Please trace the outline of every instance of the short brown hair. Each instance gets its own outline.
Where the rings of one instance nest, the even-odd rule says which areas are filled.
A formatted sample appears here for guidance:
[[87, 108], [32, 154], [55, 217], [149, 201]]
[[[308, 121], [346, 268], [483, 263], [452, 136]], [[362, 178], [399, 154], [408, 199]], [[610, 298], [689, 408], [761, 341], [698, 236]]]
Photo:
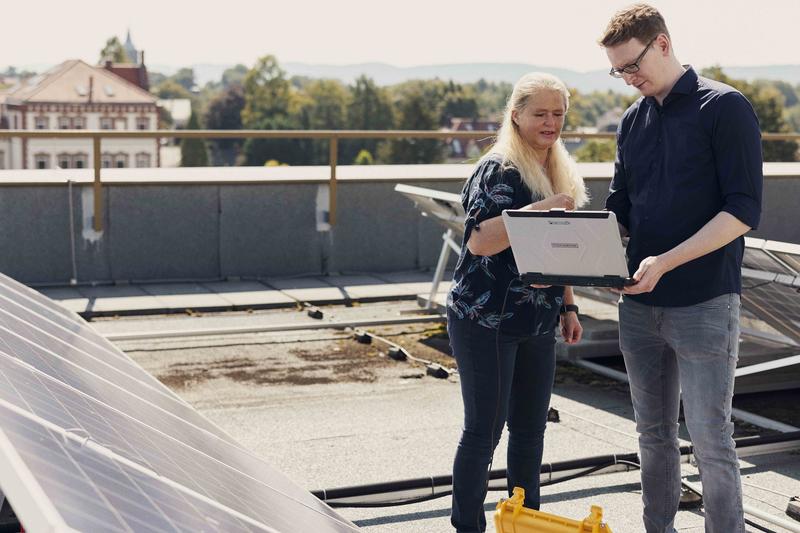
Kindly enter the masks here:
[[608, 48], [625, 42], [636, 37], [641, 43], [646, 43], [662, 33], [670, 37], [664, 19], [657, 9], [647, 4], [640, 3], [632, 5], [617, 12], [612, 18], [603, 34], [598, 41], [601, 46]]

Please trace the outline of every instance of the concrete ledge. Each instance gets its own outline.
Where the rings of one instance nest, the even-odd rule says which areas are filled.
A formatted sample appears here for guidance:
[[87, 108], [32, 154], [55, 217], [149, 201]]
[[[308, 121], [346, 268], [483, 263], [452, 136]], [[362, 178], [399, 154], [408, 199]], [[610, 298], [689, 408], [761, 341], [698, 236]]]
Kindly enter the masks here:
[[[8, 252], [0, 256], [0, 271], [26, 284], [66, 285], [73, 279], [83, 283], [158, 282], [272, 278], [298, 274], [319, 275], [362, 272], [379, 273], [435, 268], [442, 244], [443, 226], [421, 215], [411, 201], [394, 191], [394, 184], [403, 182], [457, 194], [473, 166], [468, 164], [388, 165], [338, 167], [336, 224], [330, 226], [329, 167], [241, 167], [157, 169], [104, 169], [102, 232], [94, 232], [94, 195], [90, 170], [0, 170], [0, 227], [0, 248]], [[761, 225], [750, 236], [788, 242], [800, 242], [800, 225], [795, 204], [800, 187], [800, 163], [768, 163]], [[613, 167], [609, 162], [580, 164], [592, 198], [586, 209], [602, 209]]]

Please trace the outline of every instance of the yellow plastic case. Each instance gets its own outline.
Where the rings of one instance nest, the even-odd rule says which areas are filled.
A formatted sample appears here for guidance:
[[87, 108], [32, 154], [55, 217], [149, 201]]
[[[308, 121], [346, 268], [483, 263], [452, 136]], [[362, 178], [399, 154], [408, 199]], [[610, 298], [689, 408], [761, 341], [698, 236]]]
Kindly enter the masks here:
[[602, 522], [602, 507], [593, 505], [589, 516], [582, 521], [576, 521], [524, 507], [524, 489], [515, 486], [512, 498], [502, 500], [498, 503], [494, 517], [496, 533], [612, 533], [611, 527]]

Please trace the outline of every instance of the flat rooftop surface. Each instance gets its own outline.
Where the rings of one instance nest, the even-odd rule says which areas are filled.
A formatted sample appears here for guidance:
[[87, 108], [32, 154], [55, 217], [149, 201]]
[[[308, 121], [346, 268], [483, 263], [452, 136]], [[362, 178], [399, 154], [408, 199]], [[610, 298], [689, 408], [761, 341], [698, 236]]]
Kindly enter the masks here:
[[[427, 375], [423, 364], [393, 361], [385, 355], [387, 347], [377, 341], [368, 345], [356, 343], [351, 333], [335, 329], [119, 341], [120, 348], [238, 441], [310, 491], [449, 474], [461, 426], [462, 407], [457, 375], [441, 380]], [[560, 413], [560, 423], [549, 423], [545, 439], [545, 463], [638, 450], [627, 386], [561, 363], [551, 404]], [[603, 507], [605, 519], [616, 533], [641, 532], [641, 497], [637, 471], [580, 478], [543, 488], [543, 511], [581, 520], [594, 503]], [[295, 323], [320, 324], [295, 307], [279, 309], [110, 318], [97, 318], [92, 324], [103, 333], [201, 329]], [[745, 458], [741, 461], [745, 503], [784, 520], [789, 496], [800, 494], [800, 455], [794, 451]], [[445, 497], [428, 502], [398, 507], [338, 510], [367, 532], [452, 532], [449, 523], [450, 499]], [[414, 323], [364, 328], [406, 346], [412, 354], [455, 366], [447, 352], [447, 339], [438, 323]], [[324, 306], [325, 320], [341, 321], [412, 316], [418, 308], [413, 301], [398, 301]], [[680, 511], [676, 524], [680, 532], [703, 532], [703, 511]], [[491, 515], [502, 492], [490, 492], [485, 506], [489, 531], [493, 531]], [[800, 393], [796, 391], [762, 400], [790, 403], [796, 412]], [[494, 468], [505, 468], [505, 435], [495, 455]], [[737, 424], [737, 436], [770, 432], [744, 424]], [[753, 518], [763, 529], [748, 526], [748, 531], [788, 531]], [[684, 476], [697, 482], [697, 468], [684, 464]]]

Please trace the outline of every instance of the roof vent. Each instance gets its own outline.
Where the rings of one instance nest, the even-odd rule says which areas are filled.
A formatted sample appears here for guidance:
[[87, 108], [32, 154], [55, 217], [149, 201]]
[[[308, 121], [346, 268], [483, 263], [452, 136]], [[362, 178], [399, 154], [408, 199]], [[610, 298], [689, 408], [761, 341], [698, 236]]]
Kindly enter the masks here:
[[110, 85], [106, 85], [104, 88], [105, 94], [110, 97], [111, 97], [115, 96], [113, 87]]
[[86, 86], [82, 85], [75, 85], [75, 90], [78, 95], [82, 97], [87, 96], [88, 92], [88, 88]]

